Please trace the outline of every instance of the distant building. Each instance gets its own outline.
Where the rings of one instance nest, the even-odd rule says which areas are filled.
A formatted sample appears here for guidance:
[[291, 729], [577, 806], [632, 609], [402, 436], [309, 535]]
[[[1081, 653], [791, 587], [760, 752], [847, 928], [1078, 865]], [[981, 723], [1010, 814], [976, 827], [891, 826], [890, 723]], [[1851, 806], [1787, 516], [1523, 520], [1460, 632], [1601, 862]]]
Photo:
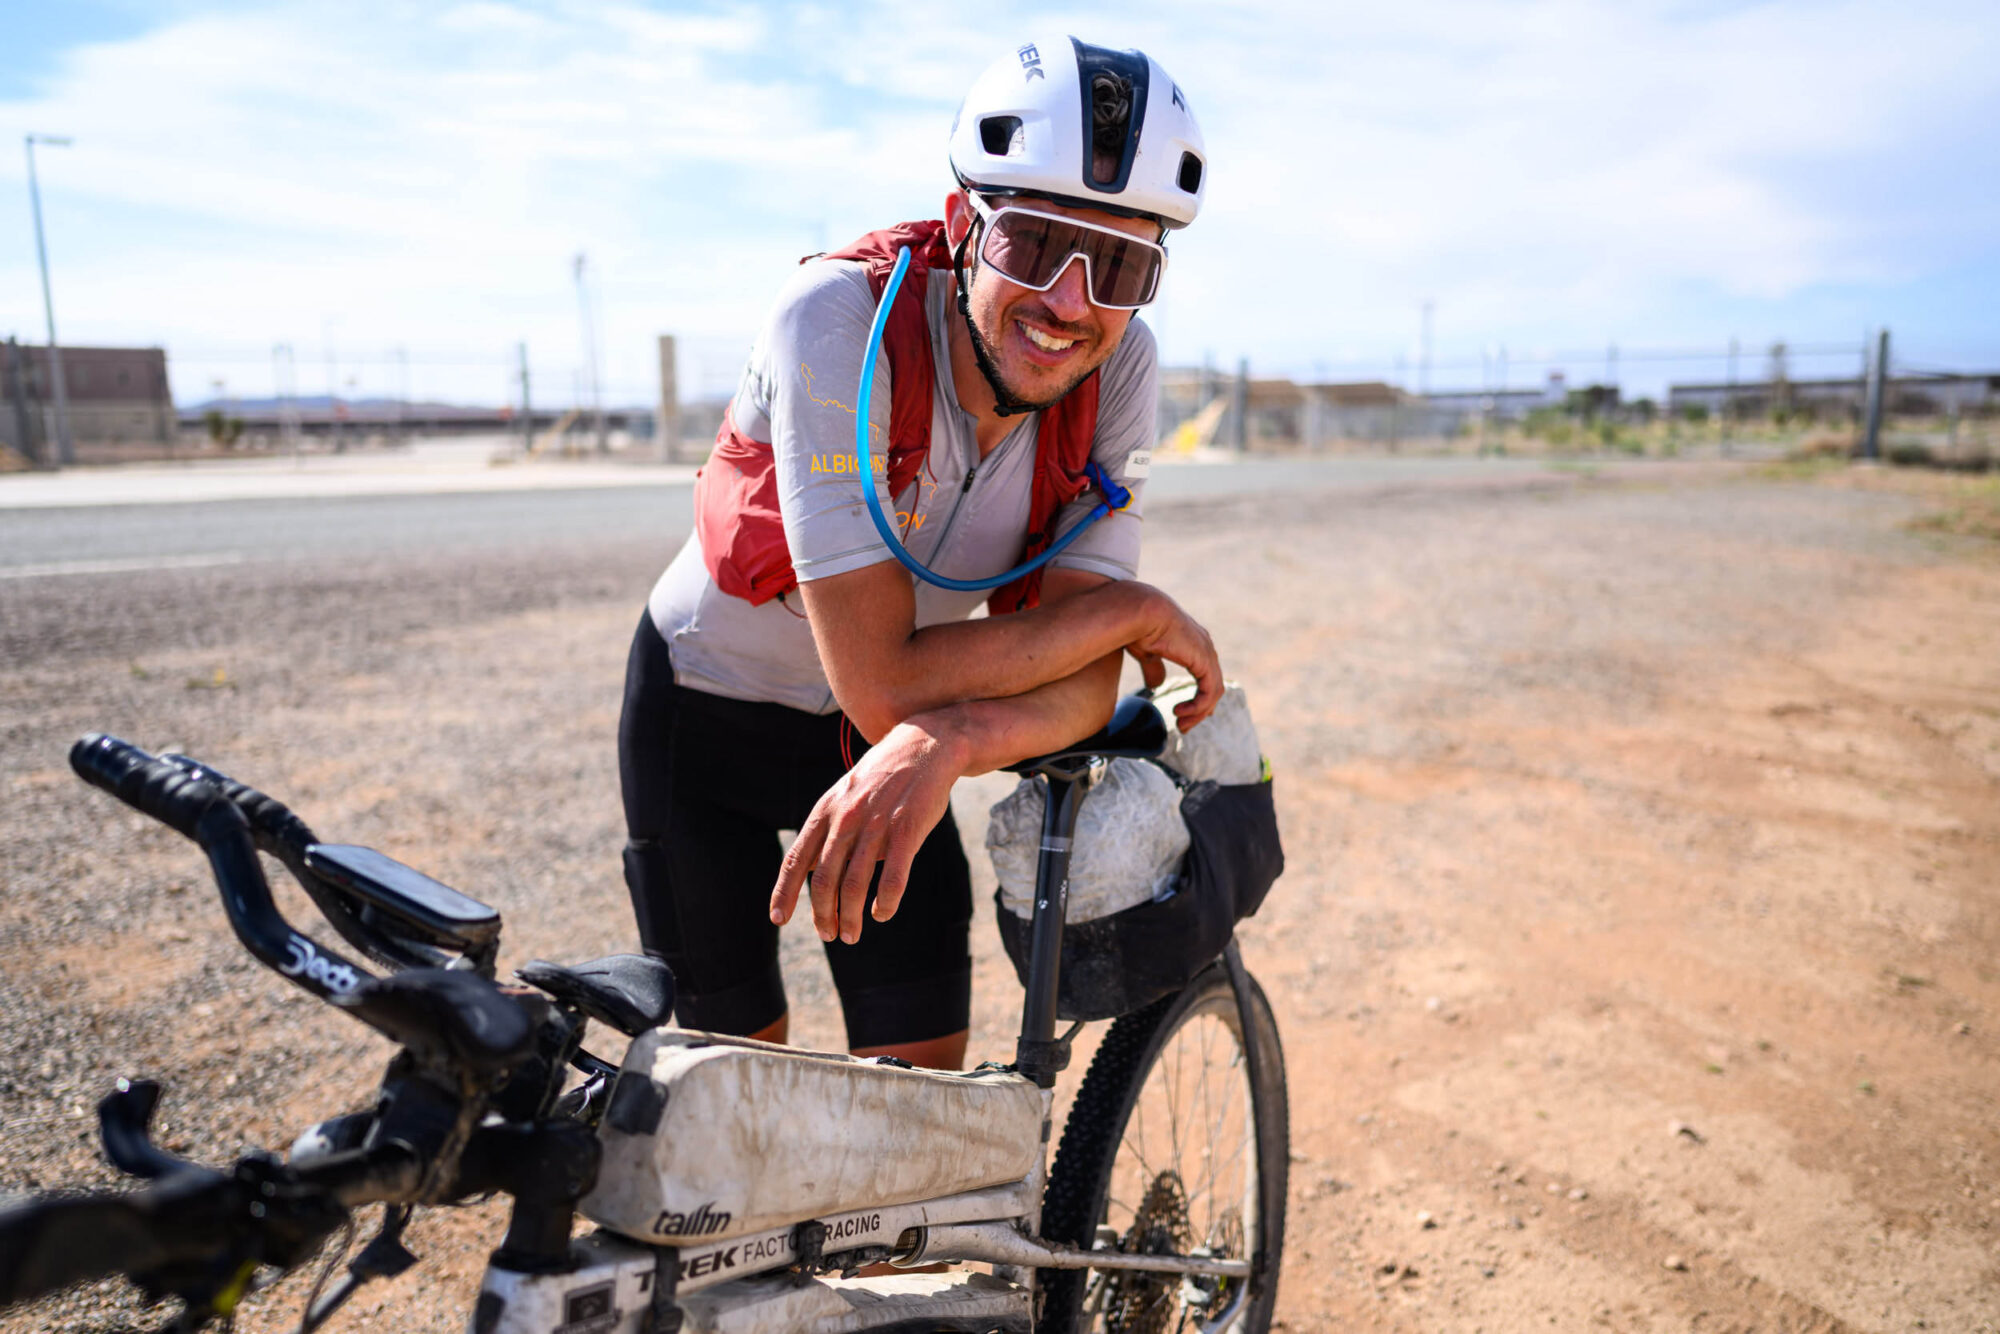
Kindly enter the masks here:
[[[71, 438], [81, 448], [141, 443], [159, 445], [168, 443], [175, 421], [163, 348], [64, 347], [61, 351]], [[48, 347], [11, 342], [0, 345], [0, 443], [30, 459], [52, 458], [57, 432]]]
[[1435, 440], [1457, 434], [1468, 420], [1477, 417], [1477, 403], [1468, 406], [1458, 401], [1459, 395], [1418, 395], [1383, 381], [1311, 383], [1297, 386], [1302, 402], [1300, 431], [1304, 445], [1314, 449], [1341, 442], [1395, 445], [1408, 440]]
[[[1455, 406], [1440, 406], [1385, 381], [1301, 383], [1288, 379], [1251, 379], [1245, 387], [1247, 418], [1241, 439], [1248, 450], [1319, 449], [1344, 443], [1396, 444], [1402, 441], [1437, 438], [1457, 431], [1468, 414]], [[1239, 439], [1235, 410], [1236, 378], [1204, 368], [1163, 368], [1160, 374], [1159, 430], [1163, 439], [1171, 439], [1184, 424], [1191, 424], [1202, 442], [1227, 447]]]
[[[1676, 412], [1695, 407], [1718, 415], [1727, 410], [1740, 417], [1765, 416], [1780, 406], [1821, 416], [1858, 416], [1865, 406], [1866, 388], [1861, 376], [1851, 378], [1725, 383], [1694, 383], [1669, 386], [1668, 410]], [[1886, 384], [1885, 410], [1891, 414], [1916, 415], [1982, 414], [2000, 412], [2000, 372], [1963, 374], [1892, 375]]]
[[[213, 412], [241, 424], [248, 435], [276, 437], [291, 428], [308, 435], [324, 435], [337, 431], [371, 434], [422, 432], [426, 434], [504, 429], [515, 419], [512, 407], [466, 406], [435, 402], [386, 399], [347, 399], [313, 395], [282, 399], [267, 397], [209, 399], [180, 410], [180, 426], [192, 431], [201, 429]], [[537, 411], [537, 422], [557, 416], [560, 410]]]
[[1550, 371], [1543, 388], [1435, 391], [1424, 395], [1424, 401], [1433, 407], [1455, 413], [1462, 419], [1476, 420], [1483, 411], [1491, 422], [1522, 420], [1531, 412], [1541, 408], [1564, 406], [1567, 394], [1566, 377], [1562, 371]]

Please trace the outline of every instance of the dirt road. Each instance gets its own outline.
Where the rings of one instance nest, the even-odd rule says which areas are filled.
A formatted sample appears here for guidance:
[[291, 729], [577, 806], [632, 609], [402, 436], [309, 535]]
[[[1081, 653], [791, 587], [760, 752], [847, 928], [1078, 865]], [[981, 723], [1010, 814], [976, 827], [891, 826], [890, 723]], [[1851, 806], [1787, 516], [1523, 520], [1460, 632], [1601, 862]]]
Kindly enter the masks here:
[[[1277, 1006], [1290, 1061], [1295, 1157], [1280, 1315], [1290, 1330], [1995, 1330], [2000, 1322], [2000, 548], [1908, 528], [1931, 502], [1883, 483], [1702, 477], [1638, 487], [1577, 473], [1507, 487], [1159, 506], [1150, 515], [1145, 571], [1212, 625], [1231, 674], [1248, 686], [1278, 779], [1290, 870], [1243, 941]], [[166, 1142], [209, 1161], [275, 1143], [370, 1084], [387, 1049], [250, 964], [229, 938], [194, 850], [76, 783], [62, 756], [89, 727], [190, 751], [284, 797], [326, 835], [380, 846], [503, 909], [509, 964], [629, 948], [611, 739], [625, 643], [666, 541], [398, 565], [240, 568], [1, 586], [0, 747], [0, 1191], [109, 1179], [91, 1146], [90, 1103], [120, 1073], [164, 1078]], [[410, 1239], [425, 1265], [366, 1292], [335, 1328], [456, 1329], [501, 1217], [491, 1206], [423, 1221]], [[1019, 992], [989, 927], [980, 930], [975, 1055], [1004, 1055]], [[800, 1038], [830, 1045], [840, 1031], [815, 943], [795, 928], [787, 945]], [[105, 1284], [0, 1319], [2, 1330], [106, 1328], [125, 1300]], [[307, 1285], [296, 1277], [253, 1303], [240, 1328], [289, 1328]], [[962, 785], [959, 818], [973, 832], [1007, 784], [991, 777]]]

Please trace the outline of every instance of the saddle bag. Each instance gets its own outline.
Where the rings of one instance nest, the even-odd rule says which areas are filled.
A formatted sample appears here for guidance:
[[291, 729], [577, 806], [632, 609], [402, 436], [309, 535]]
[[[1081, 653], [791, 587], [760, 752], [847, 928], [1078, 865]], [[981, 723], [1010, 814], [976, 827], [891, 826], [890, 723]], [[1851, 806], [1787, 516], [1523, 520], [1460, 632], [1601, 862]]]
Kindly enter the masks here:
[[[1242, 691], [1232, 684], [1213, 718], [1180, 737], [1158, 769], [1172, 781], [1165, 800], [1179, 807], [1146, 812], [1135, 797], [1117, 797], [1127, 806], [1110, 819], [1092, 820], [1093, 789], [1080, 813], [1072, 871], [1072, 896], [1062, 936], [1057, 1013], [1066, 1021], [1117, 1018], [1183, 988], [1227, 947], [1237, 922], [1254, 914], [1285, 867], [1271, 782], [1265, 771]], [[1024, 986], [1027, 980], [1030, 942], [1029, 896], [1015, 887], [1025, 855], [1013, 830], [1039, 829], [1042, 802], [1038, 784], [1025, 784], [997, 807], [989, 842], [1002, 885], [995, 904], [1002, 942]], [[1131, 890], [1120, 899], [1098, 889], [1075, 895], [1081, 865], [1086, 885], [1108, 872], [1106, 854], [1086, 844], [1105, 833], [1101, 826], [1123, 826], [1121, 866]], [[1185, 853], [1162, 887], [1147, 885], [1148, 861], [1185, 826]], [[1150, 767], [1146, 761], [1118, 760], [1110, 765], [1117, 795], [1148, 790], [1129, 776], [1120, 777], [1119, 766]], [[1160, 838], [1146, 838], [1131, 831], [1150, 822], [1167, 830]], [[1155, 695], [1155, 703], [1169, 713], [1177, 693], [1173, 687]]]
[[[1284, 867], [1270, 780], [1248, 785], [1191, 784], [1179, 804], [1191, 840], [1181, 873], [1170, 893], [1102, 917], [1065, 923], [1062, 939], [1057, 1013], [1063, 1021], [1113, 1019], [1181, 989], [1226, 948], [1238, 921], [1254, 914]], [[1024, 985], [1028, 974], [1029, 922], [1001, 905], [995, 898], [1002, 942]]]

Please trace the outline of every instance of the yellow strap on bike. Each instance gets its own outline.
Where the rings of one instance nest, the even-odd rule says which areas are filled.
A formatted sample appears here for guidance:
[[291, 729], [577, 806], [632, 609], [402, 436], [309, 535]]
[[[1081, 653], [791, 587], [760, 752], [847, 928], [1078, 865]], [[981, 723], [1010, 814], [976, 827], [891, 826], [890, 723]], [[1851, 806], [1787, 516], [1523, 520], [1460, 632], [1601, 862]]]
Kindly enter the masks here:
[[211, 1304], [216, 1313], [226, 1317], [231, 1315], [246, 1293], [257, 1266], [255, 1260], [246, 1260], [234, 1276], [217, 1294]]

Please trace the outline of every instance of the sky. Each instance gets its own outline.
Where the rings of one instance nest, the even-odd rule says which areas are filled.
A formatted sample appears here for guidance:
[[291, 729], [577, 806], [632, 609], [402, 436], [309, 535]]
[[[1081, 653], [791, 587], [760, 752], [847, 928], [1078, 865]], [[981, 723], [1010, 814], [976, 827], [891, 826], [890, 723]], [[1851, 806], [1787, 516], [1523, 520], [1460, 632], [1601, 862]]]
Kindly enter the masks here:
[[0, 307], [0, 336], [46, 339], [22, 135], [70, 136], [35, 151], [58, 330], [64, 344], [165, 346], [178, 401], [272, 392], [275, 345], [288, 345], [296, 390], [502, 403], [517, 394], [517, 348], [525, 344], [538, 405], [576, 402], [586, 357], [575, 262], [579, 253], [608, 403], [651, 402], [658, 335], [676, 335], [683, 396], [728, 393], [771, 299], [797, 258], [905, 217], [942, 216], [948, 131], [959, 97], [984, 65], [1034, 35], [1060, 32], [1153, 54], [1182, 87], [1207, 139], [1210, 187], [1201, 219], [1174, 237], [1163, 299], [1147, 314], [1167, 361], [1330, 380], [1388, 378], [1417, 387], [1535, 386], [1551, 367], [1654, 394], [1669, 380], [1719, 378], [1733, 338], [1745, 379], [1762, 375], [1773, 341], [1789, 343], [1794, 375], [1853, 373], [1867, 329], [1889, 327], [1899, 367], [2000, 369], [2000, 8], [1993, 4], [1571, 0], [1101, 5], [529, 3], [196, 3], [191, 0], [0, 0]]

